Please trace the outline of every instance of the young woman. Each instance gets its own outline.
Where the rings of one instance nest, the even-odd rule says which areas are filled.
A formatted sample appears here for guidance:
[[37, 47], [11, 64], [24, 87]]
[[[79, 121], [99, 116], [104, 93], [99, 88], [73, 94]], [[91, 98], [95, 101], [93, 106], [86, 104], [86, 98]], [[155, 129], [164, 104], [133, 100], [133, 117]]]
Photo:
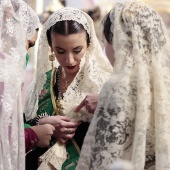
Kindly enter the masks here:
[[138, 1], [128, 1], [123, 3], [117, 3], [106, 17], [104, 23], [104, 40], [106, 52], [109, 59], [114, 64], [112, 76], [103, 87], [100, 94], [99, 102], [83, 144], [77, 170], [87, 170], [91, 169], [96, 170], [100, 169], [105, 170], [118, 159], [125, 159], [132, 162], [136, 170], [166, 170], [170, 169], [170, 117], [169, 115], [170, 111], [170, 70], [169, 63], [170, 59], [169, 40], [165, 26], [160, 16], [151, 8], [142, 2]]
[[[75, 169], [78, 160], [81, 147], [92, 116], [85, 108], [79, 113], [75, 113], [74, 109], [85, 96], [89, 93], [99, 93], [102, 85], [110, 74], [111, 66], [107, 63], [105, 61], [102, 50], [95, 34], [93, 22], [89, 16], [80, 10], [72, 8], [63, 8], [52, 14], [44, 25], [40, 39], [39, 47], [37, 71], [36, 77], [31, 87], [26, 100], [25, 114], [28, 121], [31, 125], [48, 123], [55, 126], [56, 129], [53, 136], [54, 138], [51, 142], [51, 146], [55, 145], [48, 150], [48, 148], [43, 149], [39, 148], [27, 155], [27, 169], [51, 169], [51, 166], [62, 169], [68, 168]], [[54, 62], [54, 57], [57, 60], [52, 65], [57, 65], [51, 71], [51, 65], [50, 61]], [[38, 168], [38, 157], [41, 156], [40, 167]], [[51, 52], [53, 54], [48, 57]], [[68, 156], [65, 154], [67, 150]]]

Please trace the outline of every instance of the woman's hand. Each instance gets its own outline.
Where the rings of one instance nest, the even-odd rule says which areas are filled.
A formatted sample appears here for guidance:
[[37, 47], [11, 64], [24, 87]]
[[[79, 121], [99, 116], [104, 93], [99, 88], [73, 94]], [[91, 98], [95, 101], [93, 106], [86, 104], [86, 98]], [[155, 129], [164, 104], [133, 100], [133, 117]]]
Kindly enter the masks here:
[[75, 135], [75, 132], [77, 128], [81, 123], [82, 122], [71, 122], [70, 118], [66, 116], [51, 116], [43, 118], [40, 120], [40, 124], [47, 123], [48, 123], [54, 126], [55, 128], [54, 134], [53, 136], [62, 144], [64, 144]]
[[51, 135], [52, 136], [55, 129], [55, 127], [49, 124], [45, 124], [43, 125], [33, 126], [32, 125], [31, 130], [32, 128], [38, 137], [39, 139], [37, 146], [41, 147], [45, 147], [49, 146], [49, 143], [51, 139]]
[[88, 112], [93, 114], [97, 106], [97, 105], [99, 98], [99, 94], [90, 94], [86, 95], [86, 96], [82, 102], [76, 107], [75, 111], [78, 112], [80, 109], [81, 111], [81, 109], [84, 105], [85, 107]]

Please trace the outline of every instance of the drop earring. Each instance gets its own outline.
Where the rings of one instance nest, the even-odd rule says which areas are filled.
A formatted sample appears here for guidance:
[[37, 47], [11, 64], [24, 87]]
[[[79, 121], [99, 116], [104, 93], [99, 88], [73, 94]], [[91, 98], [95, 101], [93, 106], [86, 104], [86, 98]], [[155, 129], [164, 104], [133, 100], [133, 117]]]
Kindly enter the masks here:
[[55, 55], [52, 50], [50, 56], [49, 54], [49, 59], [52, 63], [51, 64], [53, 70], [53, 62], [55, 59]]

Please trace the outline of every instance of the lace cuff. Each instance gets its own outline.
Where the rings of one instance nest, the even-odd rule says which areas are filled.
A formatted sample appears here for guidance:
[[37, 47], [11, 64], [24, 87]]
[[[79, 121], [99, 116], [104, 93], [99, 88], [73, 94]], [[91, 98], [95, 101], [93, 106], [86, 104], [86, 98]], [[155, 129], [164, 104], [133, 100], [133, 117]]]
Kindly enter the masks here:
[[39, 115], [35, 118], [35, 124], [38, 125], [39, 125], [40, 119], [50, 116], [46, 113], [47, 112], [43, 113]]

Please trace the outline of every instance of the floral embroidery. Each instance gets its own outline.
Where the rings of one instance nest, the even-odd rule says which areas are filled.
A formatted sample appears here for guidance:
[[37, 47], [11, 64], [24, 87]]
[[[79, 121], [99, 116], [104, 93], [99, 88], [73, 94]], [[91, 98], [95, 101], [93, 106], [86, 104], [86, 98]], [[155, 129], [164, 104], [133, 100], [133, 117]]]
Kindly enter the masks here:
[[43, 89], [42, 91], [41, 89], [41, 94], [39, 95], [39, 99], [43, 99], [43, 97], [47, 94], [48, 90], [47, 89]]

